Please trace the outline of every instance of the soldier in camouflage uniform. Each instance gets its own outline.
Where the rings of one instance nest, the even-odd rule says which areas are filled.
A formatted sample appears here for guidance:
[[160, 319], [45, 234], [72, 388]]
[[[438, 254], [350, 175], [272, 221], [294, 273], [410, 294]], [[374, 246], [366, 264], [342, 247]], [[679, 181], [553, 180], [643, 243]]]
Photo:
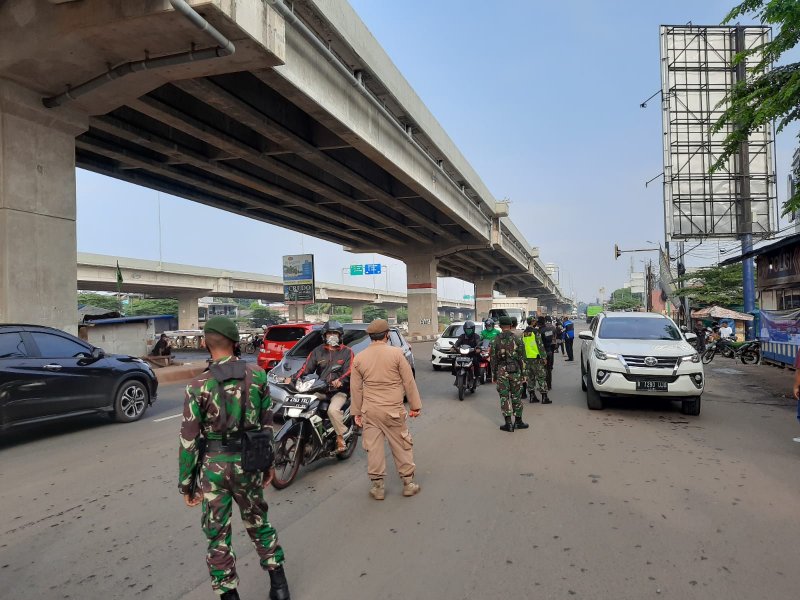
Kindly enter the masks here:
[[[523, 342], [511, 331], [512, 325], [512, 318], [503, 315], [500, 320], [501, 333], [493, 340], [491, 348], [491, 357], [492, 379], [497, 385], [501, 403], [501, 410], [506, 423], [499, 429], [512, 433], [516, 428], [525, 430], [529, 426], [522, 421], [523, 406], [521, 399], [521, 389], [523, 377], [523, 368], [525, 357]], [[512, 414], [515, 419], [512, 423]]]
[[[546, 348], [540, 332], [535, 326], [535, 317], [528, 317], [528, 325], [523, 334], [523, 342], [526, 356], [525, 361], [527, 385], [531, 403], [539, 401], [536, 395], [537, 390], [541, 395], [543, 404], [549, 403], [546, 373]], [[528, 339], [533, 335], [533, 340]]]
[[[270, 600], [290, 600], [290, 595], [283, 568], [284, 554], [277, 541], [276, 532], [268, 520], [268, 507], [262, 492], [271, 482], [273, 473], [245, 472], [241, 464], [241, 433], [239, 429], [242, 410], [242, 393], [246, 388], [244, 430], [256, 430], [272, 426], [271, 400], [265, 371], [253, 365], [248, 365], [234, 356], [235, 345], [240, 339], [235, 323], [224, 317], [215, 317], [208, 320], [204, 328], [206, 346], [212, 354], [209, 369], [191, 382], [186, 389], [179, 453], [179, 488], [188, 506], [193, 507], [202, 502], [202, 529], [208, 540], [207, 562], [214, 590], [224, 600], [238, 600], [235, 555], [231, 547], [231, 517], [233, 502], [238, 504], [242, 520], [259, 556], [262, 568], [268, 571], [271, 582]], [[200, 490], [192, 494], [196, 469], [200, 469]], [[205, 456], [200, 458], [200, 442], [205, 444]]]

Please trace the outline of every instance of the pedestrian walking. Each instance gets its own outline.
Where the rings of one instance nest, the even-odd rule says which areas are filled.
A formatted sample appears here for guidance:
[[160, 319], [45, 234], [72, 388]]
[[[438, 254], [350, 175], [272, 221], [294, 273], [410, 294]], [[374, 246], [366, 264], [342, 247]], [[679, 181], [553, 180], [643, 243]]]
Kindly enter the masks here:
[[529, 426], [522, 421], [523, 408], [521, 397], [521, 392], [525, 354], [523, 344], [520, 339], [512, 333], [512, 318], [503, 315], [499, 320], [501, 332], [492, 343], [491, 354], [492, 381], [496, 384], [500, 398], [501, 410], [505, 423], [499, 429], [508, 432], [512, 432], [516, 429], [525, 429]]
[[[351, 399], [351, 412], [354, 416], [356, 425], [363, 428], [363, 446], [367, 454], [368, 475], [371, 481], [370, 494], [375, 500], [383, 500], [385, 496], [385, 484], [386, 464], [384, 441], [388, 442], [397, 470], [403, 482], [403, 496], [413, 496], [421, 490], [420, 485], [414, 481], [415, 467], [413, 452], [413, 440], [407, 425], [407, 416], [417, 418], [420, 414], [422, 405], [412, 370], [401, 349], [388, 344], [389, 325], [386, 320], [376, 319], [369, 324], [367, 331], [372, 341], [370, 345], [357, 355], [353, 362], [350, 385]], [[410, 409], [408, 416], [402, 401], [406, 396]]]
[[546, 351], [544, 342], [538, 329], [534, 326], [536, 321], [533, 317], [528, 317], [528, 325], [523, 333], [523, 341], [525, 352], [525, 372], [530, 404], [540, 401], [535, 392], [540, 393], [543, 404], [549, 404], [548, 391], [546, 376]]
[[573, 351], [574, 335], [574, 324], [572, 320], [567, 317], [562, 324], [563, 330], [563, 340], [567, 355], [566, 361], [573, 361], [574, 359]]
[[[194, 507], [202, 502], [202, 528], [208, 542], [207, 562], [213, 590], [224, 600], [239, 600], [235, 556], [231, 546], [232, 532], [230, 520], [234, 500], [239, 507], [242, 520], [258, 554], [261, 567], [269, 573], [271, 583], [270, 600], [291, 600], [283, 566], [285, 553], [278, 544], [276, 531], [268, 520], [268, 506], [263, 496], [263, 489], [270, 485], [274, 471], [266, 460], [259, 460], [254, 467], [243, 460], [243, 443], [255, 439], [264, 444], [264, 435], [251, 437], [254, 432], [271, 432], [273, 418], [266, 372], [259, 367], [246, 363], [235, 356], [240, 334], [234, 322], [225, 317], [214, 317], [207, 321], [204, 328], [205, 343], [212, 357], [208, 369], [187, 386], [180, 435], [179, 460], [179, 488], [187, 506]], [[199, 474], [199, 490], [195, 487]]]

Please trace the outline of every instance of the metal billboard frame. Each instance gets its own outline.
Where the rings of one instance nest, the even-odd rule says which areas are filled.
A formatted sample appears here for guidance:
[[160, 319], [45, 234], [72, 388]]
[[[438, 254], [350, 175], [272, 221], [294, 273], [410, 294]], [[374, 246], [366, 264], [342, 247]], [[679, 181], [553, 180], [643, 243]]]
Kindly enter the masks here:
[[753, 132], [739, 152], [729, 158], [725, 166], [713, 174], [708, 171], [723, 152], [723, 143], [732, 126], [728, 125], [716, 134], [710, 130], [727, 107], [726, 99], [735, 83], [747, 77], [752, 64], [758, 61], [758, 53], [739, 66], [732, 64], [737, 51], [755, 48], [771, 39], [771, 28], [760, 26], [720, 26], [662, 25], [660, 29], [661, 57], [665, 238], [669, 240], [738, 238], [750, 234], [757, 237], [767, 237], [776, 231], [778, 222], [776, 165], [773, 126], [763, 127]]

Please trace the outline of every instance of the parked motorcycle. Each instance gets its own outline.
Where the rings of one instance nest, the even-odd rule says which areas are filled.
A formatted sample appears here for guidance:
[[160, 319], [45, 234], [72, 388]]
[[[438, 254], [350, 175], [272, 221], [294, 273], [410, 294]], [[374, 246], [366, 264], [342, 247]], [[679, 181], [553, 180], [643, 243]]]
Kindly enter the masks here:
[[456, 349], [458, 353], [454, 359], [455, 385], [458, 390], [459, 400], [463, 401], [465, 392], [468, 388], [474, 394], [477, 384], [473, 371], [473, 365], [475, 358], [476, 349], [467, 345], [462, 345]]
[[481, 384], [486, 384], [491, 378], [490, 352], [491, 348], [491, 342], [484, 340], [481, 345], [478, 356], [478, 368], [479, 366], [478, 379]]
[[336, 453], [336, 433], [327, 415], [331, 394], [328, 384], [323, 380], [312, 374], [304, 377], [294, 385], [275, 383], [289, 392], [280, 409], [285, 422], [275, 437], [275, 473], [272, 483], [275, 488], [284, 489], [294, 481], [301, 465], [308, 465], [320, 459], [334, 457], [341, 461], [350, 458], [355, 450], [360, 430], [355, 424], [354, 419], [350, 412], [350, 399], [343, 405], [344, 423], [348, 428], [343, 437], [348, 449], [343, 453]]
[[756, 340], [745, 342], [741, 344], [736, 344], [723, 339], [709, 344], [706, 348], [701, 357], [703, 364], [709, 364], [713, 359], [716, 354], [720, 354], [727, 358], [735, 359], [738, 358], [745, 364], [755, 364], [759, 362], [761, 357], [760, 342]]

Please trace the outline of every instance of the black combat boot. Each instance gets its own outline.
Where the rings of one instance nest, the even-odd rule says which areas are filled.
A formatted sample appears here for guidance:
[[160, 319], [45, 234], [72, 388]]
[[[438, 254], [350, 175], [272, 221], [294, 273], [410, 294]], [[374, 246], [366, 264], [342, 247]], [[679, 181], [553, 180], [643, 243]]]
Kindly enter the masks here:
[[529, 424], [523, 422], [522, 418], [523, 417], [519, 416], [515, 418], [515, 421], [514, 425], [515, 429], [525, 429], [529, 428]]
[[276, 569], [268, 570], [271, 583], [271, 587], [269, 595], [269, 600], [290, 600], [290, 593], [283, 566], [281, 566]]
[[547, 394], [543, 394], [542, 397], [542, 404], [551, 404], [552, 402], [549, 398]]
[[223, 593], [220, 597], [221, 600], [240, 600], [237, 589], [233, 589]]
[[501, 430], [509, 432], [513, 432], [514, 430], [514, 422], [513, 424], [512, 419], [510, 416], [506, 416], [505, 419], [505, 424], [501, 426], [500, 427]]
[[534, 391], [531, 391], [529, 397], [529, 403], [538, 403], [539, 399]]

